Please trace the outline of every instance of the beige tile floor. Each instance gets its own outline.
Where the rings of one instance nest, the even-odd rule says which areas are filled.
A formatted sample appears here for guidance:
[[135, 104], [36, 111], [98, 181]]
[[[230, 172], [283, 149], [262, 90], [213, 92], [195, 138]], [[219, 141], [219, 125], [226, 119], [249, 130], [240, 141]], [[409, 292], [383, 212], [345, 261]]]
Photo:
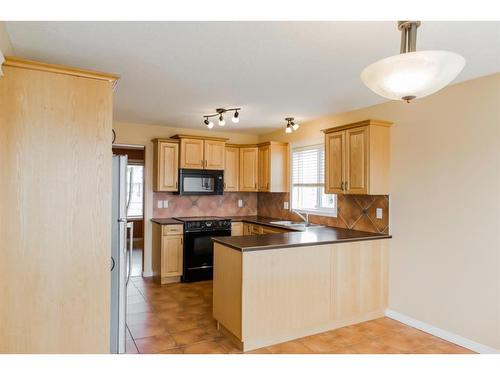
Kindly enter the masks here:
[[[216, 323], [212, 316], [212, 281], [183, 284], [172, 284], [161, 286], [154, 284], [151, 279], [134, 277], [129, 285], [128, 294], [127, 327], [127, 353], [206, 354], [241, 353], [236, 346], [216, 330]], [[355, 354], [399, 354], [403, 353], [426, 354], [465, 354], [471, 351], [388, 318], [382, 318], [279, 344], [256, 350], [248, 353], [265, 354], [305, 354], [322, 353]]]

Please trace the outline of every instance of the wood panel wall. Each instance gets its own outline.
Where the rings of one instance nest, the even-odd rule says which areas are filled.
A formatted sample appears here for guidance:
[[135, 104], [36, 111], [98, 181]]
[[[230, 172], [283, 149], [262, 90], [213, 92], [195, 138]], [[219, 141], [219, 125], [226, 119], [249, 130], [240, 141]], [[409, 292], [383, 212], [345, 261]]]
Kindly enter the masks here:
[[0, 353], [109, 353], [110, 248], [111, 168], [112, 82], [108, 81], [23, 67], [4, 66], [4, 77], [0, 77], [0, 341]]

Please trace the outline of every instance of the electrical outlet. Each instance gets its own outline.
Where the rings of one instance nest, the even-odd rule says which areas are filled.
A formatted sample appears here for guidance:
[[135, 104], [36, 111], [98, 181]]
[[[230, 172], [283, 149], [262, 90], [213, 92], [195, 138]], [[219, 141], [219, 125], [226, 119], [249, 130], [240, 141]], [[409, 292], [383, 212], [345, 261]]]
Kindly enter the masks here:
[[157, 208], [163, 208], [163, 202], [162, 200], [158, 200], [157, 203]]
[[289, 209], [289, 202], [284, 202], [284, 209], [287, 209], [285, 210]]
[[168, 208], [169, 206], [169, 201], [167, 200], [163, 200], [163, 208]]
[[378, 219], [382, 219], [383, 215], [383, 211], [382, 208], [376, 208], [376, 218]]
[[240, 199], [238, 201], [238, 206], [239, 208], [243, 207], [243, 201], [244, 200]]

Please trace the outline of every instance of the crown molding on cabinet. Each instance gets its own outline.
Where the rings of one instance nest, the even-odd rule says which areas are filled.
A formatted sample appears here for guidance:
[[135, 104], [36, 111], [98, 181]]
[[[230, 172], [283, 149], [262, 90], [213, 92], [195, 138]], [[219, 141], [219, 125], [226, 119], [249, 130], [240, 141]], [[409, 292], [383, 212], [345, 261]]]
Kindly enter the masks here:
[[369, 120], [365, 120], [357, 122], [330, 128], [320, 130], [326, 134], [339, 131], [363, 126], [372, 125], [387, 127], [390, 127], [394, 124], [391, 122], [382, 120], [378, 120], [368, 119]]
[[103, 80], [112, 83], [113, 87], [115, 86], [120, 77], [119, 75], [88, 70], [62, 65], [52, 64], [36, 61], [10, 56], [6, 56], [5, 59], [4, 66], [16, 67], [18, 68], [42, 71], [75, 76], [94, 79]]

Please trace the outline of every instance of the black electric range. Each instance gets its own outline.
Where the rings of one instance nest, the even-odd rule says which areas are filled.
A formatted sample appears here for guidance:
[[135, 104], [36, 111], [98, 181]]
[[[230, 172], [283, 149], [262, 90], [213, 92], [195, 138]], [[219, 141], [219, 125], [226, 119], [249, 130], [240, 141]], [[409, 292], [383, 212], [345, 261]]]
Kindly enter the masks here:
[[183, 271], [182, 282], [187, 282], [205, 280], [211, 280], [213, 277], [213, 244], [212, 237], [227, 236], [231, 236], [231, 220], [221, 217], [209, 217], [173, 217], [177, 220], [183, 222], [184, 227], [183, 256]]

